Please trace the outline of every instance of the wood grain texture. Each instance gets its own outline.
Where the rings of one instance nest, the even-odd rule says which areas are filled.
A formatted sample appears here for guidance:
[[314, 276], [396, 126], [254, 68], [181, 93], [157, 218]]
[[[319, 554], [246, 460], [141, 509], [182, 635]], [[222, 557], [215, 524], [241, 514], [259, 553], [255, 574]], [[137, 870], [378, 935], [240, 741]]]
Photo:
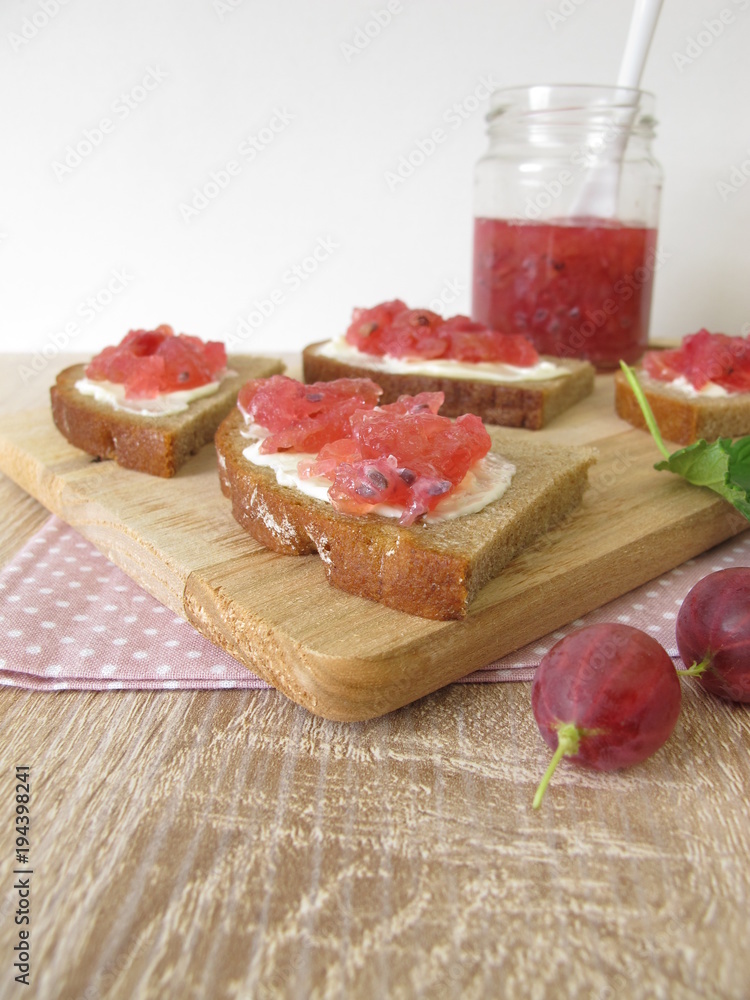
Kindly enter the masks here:
[[[690, 685], [683, 716], [668, 746], [638, 769], [605, 775], [562, 768], [540, 814], [530, 811], [532, 792], [549, 756], [536, 731], [528, 706], [528, 684], [451, 688], [379, 720], [348, 725], [320, 720], [271, 692], [3, 694], [5, 740], [12, 732], [14, 756], [31, 764], [33, 774], [35, 999], [76, 1000], [82, 996], [125, 998], [452, 998], [512, 997], [557, 1000], [745, 998], [750, 964], [741, 946], [746, 930], [750, 839], [742, 793], [750, 781], [748, 712], [711, 701]], [[10, 782], [5, 768], [0, 789], [0, 823], [10, 829]], [[10, 867], [4, 851], [2, 879], [9, 886]], [[7, 921], [1, 954], [9, 955]]]
[[0, 511], [2, 511], [2, 519], [13, 525], [15, 530], [12, 534], [0, 532], [0, 567], [4, 565], [48, 519], [50, 513], [39, 504], [15, 483], [0, 474]]
[[[455, 685], [378, 720], [345, 724], [317, 719], [274, 691], [50, 693], [0, 689], [0, 828], [7, 833], [0, 855], [0, 954], [4, 960], [0, 997], [42, 1000], [381, 1000], [485, 1000], [747, 1000], [750, 964], [746, 943], [750, 885], [746, 792], [750, 784], [750, 712], [709, 698], [691, 680], [685, 684], [683, 714], [667, 746], [637, 769], [605, 775], [562, 766], [539, 814], [530, 811], [531, 796], [549, 757], [529, 711], [529, 684]], [[32, 766], [33, 946], [31, 990], [12, 982], [12, 764]], [[12, 551], [47, 513], [30, 500], [5, 507], [0, 524], [0, 552]], [[8, 406], [10, 380], [0, 367], [0, 406]]]
[[545, 634], [679, 564], [746, 527], [746, 520], [715, 494], [653, 469], [656, 450], [649, 436], [620, 422], [613, 414], [611, 378], [600, 378], [596, 392], [547, 431], [501, 430], [492, 433], [511, 447], [520, 442], [580, 444], [585, 436], [600, 452], [582, 508], [527, 549], [479, 592], [462, 622], [437, 622], [420, 619], [329, 587], [318, 556], [292, 557], [270, 553], [239, 528], [220, 489], [214, 450], [208, 445], [169, 481], [139, 474], [110, 463], [96, 463], [68, 443], [53, 426], [47, 407], [0, 420], [0, 467], [42, 503], [80, 531], [166, 606], [189, 619], [201, 632], [298, 703], [324, 717], [342, 720], [366, 719], [397, 708]]

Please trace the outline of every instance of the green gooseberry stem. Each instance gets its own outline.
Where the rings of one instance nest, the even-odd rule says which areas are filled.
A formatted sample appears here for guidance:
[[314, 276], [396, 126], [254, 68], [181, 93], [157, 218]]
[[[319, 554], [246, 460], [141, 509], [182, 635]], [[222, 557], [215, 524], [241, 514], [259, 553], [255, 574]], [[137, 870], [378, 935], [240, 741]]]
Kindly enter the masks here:
[[576, 754], [579, 748], [582, 731], [572, 723], [558, 724], [558, 746], [548, 767], [538, 786], [532, 805], [533, 809], [538, 809], [541, 805], [545, 792], [558, 765], [563, 757]]
[[670, 454], [663, 440], [653, 412], [633, 369], [621, 360], [620, 366], [641, 409], [648, 428], [661, 452], [666, 459], [670, 459]]
[[707, 671], [711, 663], [711, 656], [707, 655], [701, 663], [695, 662], [688, 668], [676, 668], [676, 672], [680, 675], [687, 676], [700, 676]]

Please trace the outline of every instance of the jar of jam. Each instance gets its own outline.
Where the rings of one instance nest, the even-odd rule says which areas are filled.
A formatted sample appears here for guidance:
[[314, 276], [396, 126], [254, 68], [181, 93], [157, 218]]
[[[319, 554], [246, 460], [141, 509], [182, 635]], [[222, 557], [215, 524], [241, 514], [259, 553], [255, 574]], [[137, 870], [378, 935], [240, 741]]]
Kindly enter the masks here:
[[522, 87], [495, 91], [487, 118], [491, 146], [476, 168], [472, 315], [475, 320], [502, 331], [525, 334], [543, 354], [589, 359], [600, 370], [613, 369], [621, 358], [632, 364], [645, 350], [656, 258], [657, 225], [662, 173], [650, 150], [655, 124], [652, 95], [641, 91], [586, 85]]

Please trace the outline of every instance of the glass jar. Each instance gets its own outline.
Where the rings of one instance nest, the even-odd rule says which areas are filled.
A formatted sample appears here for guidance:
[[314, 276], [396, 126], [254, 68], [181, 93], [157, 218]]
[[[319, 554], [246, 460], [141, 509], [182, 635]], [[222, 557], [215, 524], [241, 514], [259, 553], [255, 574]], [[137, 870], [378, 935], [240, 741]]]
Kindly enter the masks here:
[[656, 253], [657, 224], [662, 173], [649, 148], [655, 125], [652, 95], [642, 91], [586, 85], [520, 87], [495, 91], [487, 118], [490, 148], [476, 167], [472, 318], [490, 327], [527, 336], [542, 354], [587, 358], [601, 371], [616, 367], [620, 358], [634, 363], [646, 348]]

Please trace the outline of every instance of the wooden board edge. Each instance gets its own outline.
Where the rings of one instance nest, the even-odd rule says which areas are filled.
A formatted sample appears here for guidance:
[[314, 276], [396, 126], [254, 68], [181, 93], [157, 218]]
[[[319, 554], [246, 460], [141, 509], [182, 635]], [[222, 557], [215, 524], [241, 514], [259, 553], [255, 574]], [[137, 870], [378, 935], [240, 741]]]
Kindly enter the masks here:
[[[143, 540], [136, 536], [126, 524], [119, 522], [115, 531], [106, 509], [98, 501], [75, 491], [75, 481], [69, 482], [18, 448], [0, 433], [0, 470], [49, 511], [62, 519], [89, 541], [107, 558], [169, 609], [184, 617], [184, 586], [188, 575], [162, 553], [150, 552], [151, 559], [144, 559], [141, 554], [145, 548]], [[81, 466], [79, 457], [74, 466]]]
[[[204, 580], [211, 567], [168, 571], [163, 553], [148, 552], [161, 558], [165, 572], [155, 576], [139, 557], [145, 540], [132, 534], [121, 521], [115, 527], [97, 500], [76, 492], [76, 482], [56, 478], [65, 474], [66, 468], [52, 470], [0, 436], [0, 465], [40, 502], [75, 527], [117, 565], [174, 612], [189, 620], [201, 633], [295, 701], [317, 715], [346, 722], [375, 718], [430, 693], [524, 644], [488, 649], [480, 640], [490, 617], [518, 614], [520, 597], [483, 608], [480, 594], [474, 611], [462, 622], [444, 623], [439, 648], [422, 657], [415, 639], [391, 646], [386, 653], [348, 658], [305, 647], [279, 626], [239, 612], [230, 596]], [[747, 528], [745, 519], [717, 496], [708, 498], [685, 522], [639, 538], [621, 557], [628, 560], [630, 590]], [[557, 580], [557, 590], [529, 615], [534, 595], [523, 594], [523, 612], [535, 622], [529, 642], [623, 593], [621, 583], [610, 589], [591, 590], [583, 606], [579, 601], [571, 614], [569, 606], [576, 584], [590, 585], [591, 569], [580, 570], [578, 579]], [[638, 570], [638, 555], [658, 542], [666, 553], [656, 568], [652, 565], [647, 576]], [[726, 511], [726, 515], [702, 524], [708, 507]], [[511, 566], [511, 573], [523, 573], [524, 553]], [[216, 607], [218, 624], [211, 621], [206, 609]], [[273, 663], [289, 665], [290, 671], [286, 677]], [[612, 557], [611, 551], [599, 559], [603, 569]], [[404, 658], [414, 662], [413, 669], [404, 672]], [[554, 531], [565, 532], [564, 525]]]
[[[199, 632], [295, 702], [324, 719], [346, 722], [365, 721], [392, 712], [437, 690], [596, 609], [623, 594], [621, 582], [593, 586], [592, 579], [606, 580], [613, 556], [621, 559], [628, 592], [671, 570], [685, 561], [748, 529], [745, 518], [728, 507], [727, 516], [707, 526], [700, 512], [671, 532], [660, 531], [643, 537], [641, 545], [603, 554], [574, 577], [559, 575], [553, 593], [538, 594], [536, 601], [528, 592], [487, 609], [479, 608], [462, 621], [442, 623], [440, 648], [411, 639], [393, 645], [387, 652], [370, 655], [338, 656], [312, 649], [294, 640], [283, 628], [246, 613], [223, 588], [210, 585], [197, 573], [191, 574], [185, 589], [185, 616]], [[488, 616], [518, 620], [521, 610], [533, 624], [523, 641], [489, 648], [485, 641]], [[663, 556], [655, 572], [643, 573], [642, 551], [658, 545]], [[280, 671], [276, 664], [283, 664], [286, 672]]]

